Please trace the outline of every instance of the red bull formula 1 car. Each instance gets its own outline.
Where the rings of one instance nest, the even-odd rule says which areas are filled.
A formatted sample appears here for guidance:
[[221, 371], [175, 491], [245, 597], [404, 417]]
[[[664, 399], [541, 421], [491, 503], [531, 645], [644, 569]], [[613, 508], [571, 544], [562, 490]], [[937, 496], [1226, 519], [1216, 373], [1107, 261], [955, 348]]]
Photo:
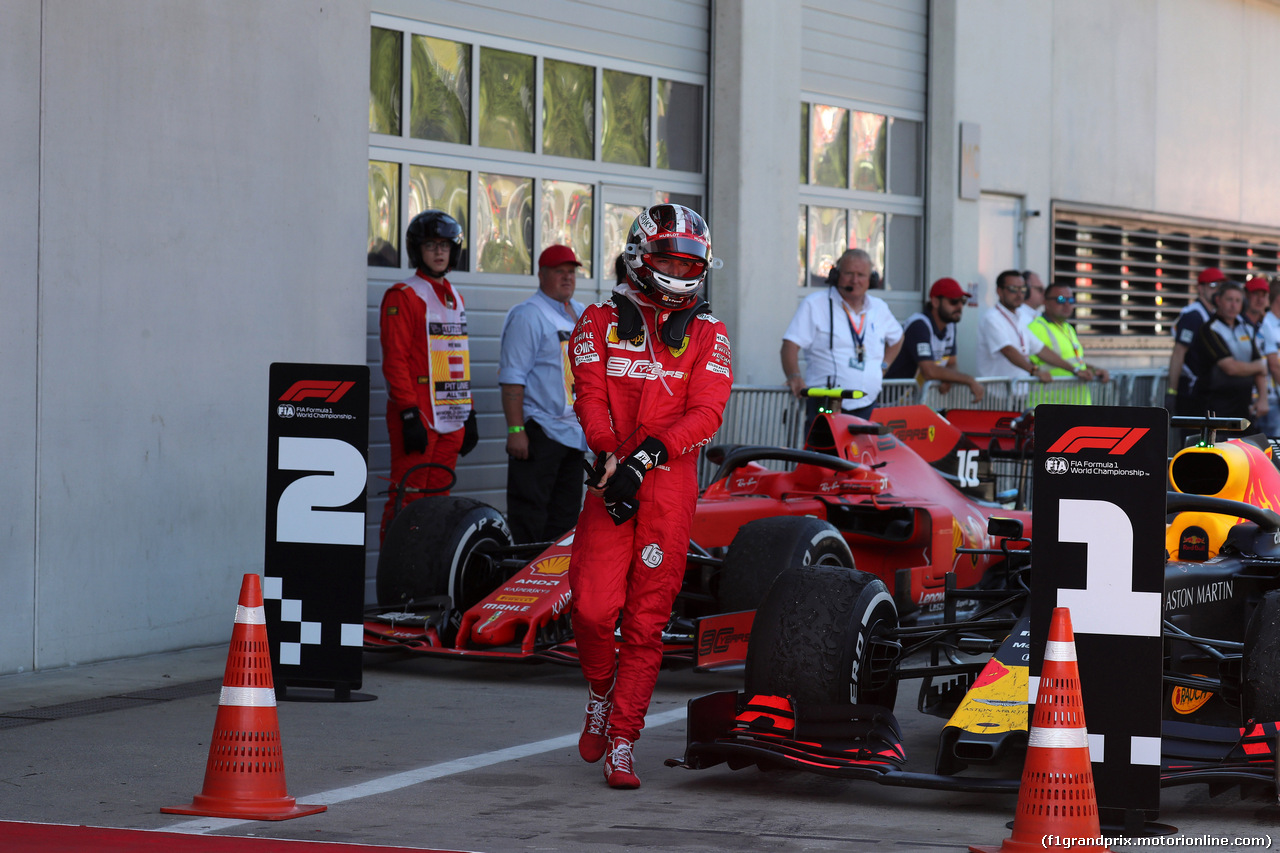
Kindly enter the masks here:
[[[993, 518], [987, 523], [997, 546], [957, 547], [957, 570], [941, 580], [937, 614], [925, 611], [929, 600], [875, 562], [865, 570], [837, 566], [792, 566], [777, 577], [756, 612], [745, 663], [745, 690], [709, 694], [690, 703], [685, 756], [667, 764], [694, 769], [716, 766], [800, 769], [892, 785], [978, 792], [1015, 792], [1028, 726], [1029, 623], [1025, 616], [1032, 570], [1021, 517]], [[1271, 788], [1275, 781], [1274, 748], [1280, 716], [1280, 513], [1280, 476], [1268, 442], [1260, 436], [1216, 441], [1215, 429], [1244, 426], [1242, 421], [1200, 418], [1201, 440], [1179, 451], [1170, 462], [1163, 629], [1165, 671], [1161, 781], [1164, 786], [1201, 782]], [[945, 719], [932, 772], [910, 771], [893, 711], [901, 681], [919, 679], [918, 711]], [[971, 558], [978, 579], [959, 570]], [[840, 431], [839, 416], [831, 417], [833, 433]]]
[[[847, 416], [819, 417], [804, 449], [756, 446], [711, 447], [707, 457], [720, 467], [698, 500], [685, 580], [666, 637], [668, 659], [692, 661], [700, 645], [704, 666], [730, 665], [743, 659], [753, 611], [780, 571], [791, 565], [861, 568], [894, 587], [902, 609], [913, 608], [925, 619], [942, 620], [946, 585], [962, 588], [1005, 584], [1010, 561], [1001, 550], [1001, 537], [987, 533], [991, 514], [1011, 514], [997, 501], [990, 466], [990, 447], [1017, 436], [1017, 412], [964, 413], [965, 431], [925, 406], [878, 409], [879, 424]], [[378, 604], [365, 614], [365, 649], [512, 661], [577, 661], [569, 621], [568, 565], [573, 532], [552, 543], [514, 546], [502, 514], [486, 504], [462, 497], [428, 497], [409, 504], [391, 523], [376, 570]], [[735, 613], [698, 632], [702, 616]], [[1029, 527], [1028, 513], [1013, 513]]]

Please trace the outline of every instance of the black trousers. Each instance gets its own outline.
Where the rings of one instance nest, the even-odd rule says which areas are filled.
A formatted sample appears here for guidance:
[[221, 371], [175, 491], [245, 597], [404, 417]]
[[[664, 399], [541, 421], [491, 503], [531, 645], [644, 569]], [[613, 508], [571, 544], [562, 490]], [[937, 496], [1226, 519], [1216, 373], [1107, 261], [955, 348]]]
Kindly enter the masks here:
[[583, 467], [584, 453], [551, 440], [536, 422], [528, 421], [524, 428], [529, 440], [529, 457], [524, 460], [509, 458], [507, 485], [507, 517], [515, 542], [519, 544], [552, 541], [574, 527], [582, 506], [585, 471]]

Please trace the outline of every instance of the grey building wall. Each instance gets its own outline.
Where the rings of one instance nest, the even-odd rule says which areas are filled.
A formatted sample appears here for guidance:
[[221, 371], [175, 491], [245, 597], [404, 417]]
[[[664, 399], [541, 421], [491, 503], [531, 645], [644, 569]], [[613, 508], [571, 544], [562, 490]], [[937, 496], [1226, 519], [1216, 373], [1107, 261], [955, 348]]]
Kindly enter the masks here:
[[272, 361], [364, 362], [363, 211], [367, 142], [368, 3], [198, 1], [91, 4], [61, 0], [15, 0], [0, 6], [0, 203], [3, 304], [0, 343], [4, 363], [0, 428], [8, 461], [0, 469], [0, 491], [10, 497], [0, 535], [0, 580], [5, 590], [5, 618], [0, 621], [0, 673], [211, 643], [228, 636], [240, 575], [262, 568], [268, 366]]
[[0, 141], [0, 215], [6, 226], [0, 229], [0, 349], [4, 365], [0, 378], [0, 441], [4, 460], [0, 465], [0, 487], [9, 498], [3, 502], [4, 519], [0, 524], [0, 589], [4, 590], [4, 604], [0, 609], [0, 673], [30, 666], [33, 658], [35, 521], [36, 515], [35, 484], [37, 289], [35, 285], [38, 263], [39, 124], [40, 4], [30, 0], [0, 5]]

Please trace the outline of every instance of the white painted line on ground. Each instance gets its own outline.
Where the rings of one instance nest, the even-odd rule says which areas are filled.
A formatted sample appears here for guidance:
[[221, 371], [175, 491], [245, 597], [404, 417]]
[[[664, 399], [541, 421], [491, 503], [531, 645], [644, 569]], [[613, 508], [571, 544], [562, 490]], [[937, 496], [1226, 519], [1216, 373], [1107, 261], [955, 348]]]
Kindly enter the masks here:
[[[299, 804], [332, 805], [360, 798], [388, 793], [425, 782], [476, 769], [575, 746], [578, 738], [577, 733], [515, 746], [398, 773], [346, 787], [310, 795], [296, 797]], [[160, 828], [155, 831], [193, 834], [204, 834], [260, 821], [222, 818], [200, 818]], [[645, 722], [646, 728], [654, 728], [685, 719], [688, 710], [681, 708], [647, 716]]]

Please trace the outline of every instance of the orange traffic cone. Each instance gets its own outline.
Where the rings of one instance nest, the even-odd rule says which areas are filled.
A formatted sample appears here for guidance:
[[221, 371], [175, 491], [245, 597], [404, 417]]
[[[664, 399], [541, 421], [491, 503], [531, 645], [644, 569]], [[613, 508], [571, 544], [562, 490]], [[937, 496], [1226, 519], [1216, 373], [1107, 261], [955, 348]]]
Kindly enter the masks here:
[[203, 789], [188, 806], [161, 808], [163, 813], [261, 820], [283, 820], [325, 811], [326, 805], [300, 805], [287, 795], [260, 580], [256, 574], [246, 574], [242, 583], [221, 695], [211, 742]]
[[[1082, 846], [1081, 839], [1092, 839], [1098, 845], [1101, 831], [1090, 760], [1074, 640], [1068, 608], [1057, 607], [1053, 612], [1031, 728], [1012, 834], [999, 846], [970, 846], [972, 853], [1018, 853], [1022, 851], [1065, 850]], [[1101, 846], [1088, 846], [1087, 850], [1109, 850]]]

